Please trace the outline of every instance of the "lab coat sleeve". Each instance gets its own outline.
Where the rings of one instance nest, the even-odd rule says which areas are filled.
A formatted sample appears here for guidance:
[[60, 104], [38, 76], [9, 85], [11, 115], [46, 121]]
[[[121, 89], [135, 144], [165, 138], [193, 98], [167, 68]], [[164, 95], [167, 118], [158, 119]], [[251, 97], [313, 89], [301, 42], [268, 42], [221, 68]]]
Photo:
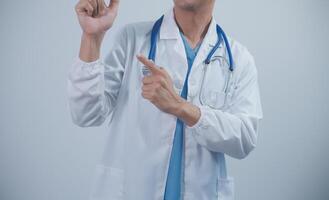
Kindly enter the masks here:
[[126, 29], [122, 27], [114, 41], [113, 49], [107, 54], [105, 59], [99, 59], [93, 62], [85, 62], [77, 58], [75, 60], [68, 73], [67, 87], [68, 103], [73, 123], [81, 127], [100, 126], [106, 119], [113, 110], [116, 104], [116, 100], [118, 95], [123, 77], [125, 66], [127, 36]]
[[240, 159], [244, 158], [255, 148], [257, 140], [258, 132], [259, 122], [263, 117], [257, 77], [257, 72], [254, 60], [251, 54], [245, 49], [244, 53], [241, 54], [241, 58], [237, 60], [236, 65], [237, 69], [239, 67], [240, 73], [237, 79], [237, 84], [234, 88], [233, 94], [229, 103], [229, 107], [226, 111], [211, 108], [206, 105], [199, 106], [201, 113], [200, 117], [196, 124], [187, 127], [198, 143], [211, 151], [220, 152], [224, 153], [232, 157]]

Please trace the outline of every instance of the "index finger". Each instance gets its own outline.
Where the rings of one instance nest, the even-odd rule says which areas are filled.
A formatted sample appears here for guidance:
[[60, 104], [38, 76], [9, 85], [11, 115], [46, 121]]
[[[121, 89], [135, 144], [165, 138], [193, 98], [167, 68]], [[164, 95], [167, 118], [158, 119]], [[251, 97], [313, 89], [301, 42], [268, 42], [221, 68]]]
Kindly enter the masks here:
[[106, 8], [106, 5], [104, 1], [105, 0], [98, 0], [98, 4], [99, 12], [102, 16], [105, 6]]
[[145, 57], [146, 56], [141, 55], [137, 55], [138, 60], [144, 64], [152, 73], [162, 73], [161, 69], [158, 68], [155, 64], [155, 63]]

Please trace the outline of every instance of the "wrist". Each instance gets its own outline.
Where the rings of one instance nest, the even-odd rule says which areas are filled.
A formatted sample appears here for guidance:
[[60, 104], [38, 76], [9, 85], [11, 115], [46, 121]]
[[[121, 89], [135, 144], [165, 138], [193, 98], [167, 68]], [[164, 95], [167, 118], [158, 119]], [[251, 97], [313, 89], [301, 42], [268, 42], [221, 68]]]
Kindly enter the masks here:
[[99, 59], [102, 40], [104, 36], [104, 34], [91, 35], [89, 34], [83, 33], [81, 39], [80, 53], [79, 54], [80, 59], [86, 62], [91, 62], [96, 60]]
[[82, 35], [81, 40], [86, 42], [95, 44], [95, 45], [100, 47], [103, 39], [106, 32], [102, 32], [97, 34], [89, 34], [85, 32], [83, 32]]
[[183, 114], [186, 113], [187, 105], [188, 107], [188, 102], [184, 101], [180, 101], [178, 102], [173, 106], [172, 110], [172, 114], [179, 118], [181, 118], [185, 115]]
[[197, 123], [201, 116], [201, 111], [198, 106], [193, 105], [193, 104], [186, 101], [184, 101], [177, 104], [174, 113], [175, 116], [180, 119], [186, 124], [189, 126], [192, 126]]

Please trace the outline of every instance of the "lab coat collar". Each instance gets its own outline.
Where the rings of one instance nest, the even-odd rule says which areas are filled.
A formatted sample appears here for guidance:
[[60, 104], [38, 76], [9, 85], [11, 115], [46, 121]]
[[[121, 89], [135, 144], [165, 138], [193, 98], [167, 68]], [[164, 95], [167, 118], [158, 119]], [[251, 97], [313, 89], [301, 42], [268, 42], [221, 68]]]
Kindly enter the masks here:
[[[206, 34], [203, 40], [197, 55], [194, 61], [193, 66], [197, 66], [203, 62], [207, 56], [208, 54], [215, 45], [218, 39], [216, 27], [217, 25], [216, 21], [214, 17], [212, 17], [211, 21]], [[182, 40], [181, 36], [180, 35], [180, 31], [176, 22], [174, 18], [174, 13], [173, 8], [171, 8], [164, 14], [164, 18], [160, 29], [160, 40], [174, 39], [178, 40]], [[180, 46], [175, 49], [179, 55], [183, 58], [187, 58], [185, 56], [185, 52], [183, 46], [182, 41], [179, 41], [177, 44]], [[219, 48], [214, 55], [220, 55], [224, 53], [221, 49], [222, 45], [223, 47], [223, 42], [222, 42], [219, 47]]]
[[179, 29], [174, 18], [174, 15], [173, 8], [172, 8], [168, 10], [164, 15], [163, 21], [160, 30], [160, 39], [179, 39], [180, 37], [179, 33]]
[[[165, 39], [181, 39], [180, 32], [175, 20], [173, 8], [171, 8], [164, 14], [164, 18], [161, 26], [160, 33], [160, 40]], [[212, 17], [208, 30], [204, 38], [202, 43], [205, 43], [207, 47], [208, 46], [212, 47], [216, 44], [217, 40], [216, 21], [214, 17]]]

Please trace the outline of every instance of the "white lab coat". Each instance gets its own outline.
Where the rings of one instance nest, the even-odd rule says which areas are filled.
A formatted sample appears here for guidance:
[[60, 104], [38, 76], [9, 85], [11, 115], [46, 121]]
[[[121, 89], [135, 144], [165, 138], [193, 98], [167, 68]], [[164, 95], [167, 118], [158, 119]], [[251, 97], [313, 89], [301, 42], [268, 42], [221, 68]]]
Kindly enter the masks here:
[[[136, 54], [142, 53], [147, 57], [150, 45], [150, 33], [154, 22], [141, 22], [126, 25], [121, 30], [115, 42], [114, 48], [109, 52], [104, 60], [100, 59], [94, 62], [86, 63], [77, 58], [68, 73], [68, 101], [73, 122], [81, 127], [100, 126], [109, 116], [108, 133], [108, 138], [102, 158], [95, 170], [90, 196], [90, 200], [163, 200], [168, 167], [177, 117], [161, 111], [150, 102], [141, 96], [142, 65], [136, 58]], [[214, 61], [210, 65], [204, 89], [206, 97], [205, 104], [200, 103], [199, 98], [201, 81], [203, 74], [203, 61], [217, 40], [215, 19], [213, 18], [191, 70], [188, 85], [189, 90], [187, 100], [200, 107], [201, 111], [201, 116], [197, 123], [191, 127], [186, 125], [184, 135], [183, 167], [184, 167], [182, 194], [183, 200], [202, 200], [233, 199], [233, 178], [229, 176], [221, 176], [219, 172], [224, 170], [219, 168], [225, 164], [218, 156], [221, 152], [234, 158], [243, 159], [256, 146], [258, 126], [259, 121], [262, 117], [262, 112], [257, 77], [257, 72], [253, 58], [246, 48], [229, 37], [236, 68], [234, 72], [226, 105], [221, 109], [210, 108], [224, 101], [219, 93], [222, 89], [224, 84], [224, 72], [229, 67], [223, 62]], [[177, 93], [181, 91], [188, 66], [183, 43], [173, 16], [173, 11], [171, 8], [165, 15], [160, 31], [156, 56], [156, 64], [165, 68], [171, 76]], [[225, 46], [221, 46], [214, 55], [226, 57]]]

